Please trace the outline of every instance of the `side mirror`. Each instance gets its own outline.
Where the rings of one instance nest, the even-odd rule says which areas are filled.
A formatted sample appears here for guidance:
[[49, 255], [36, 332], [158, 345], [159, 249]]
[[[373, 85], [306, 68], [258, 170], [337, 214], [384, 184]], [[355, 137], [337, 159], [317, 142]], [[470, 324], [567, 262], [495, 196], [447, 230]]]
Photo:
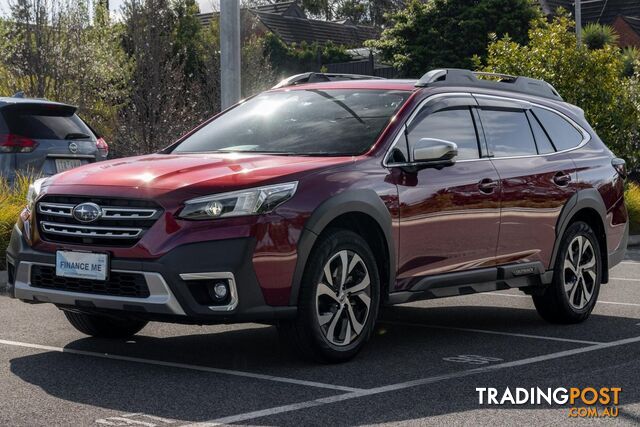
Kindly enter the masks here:
[[415, 143], [413, 150], [413, 162], [417, 165], [421, 165], [425, 167], [430, 167], [445, 166], [453, 164], [458, 153], [457, 144], [449, 141], [432, 138], [423, 138]]

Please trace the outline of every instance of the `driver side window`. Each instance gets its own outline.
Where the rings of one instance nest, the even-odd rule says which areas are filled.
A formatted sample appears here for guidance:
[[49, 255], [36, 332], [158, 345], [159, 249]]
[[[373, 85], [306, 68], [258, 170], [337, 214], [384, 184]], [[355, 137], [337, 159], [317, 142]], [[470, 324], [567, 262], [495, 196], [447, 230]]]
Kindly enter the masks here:
[[413, 124], [407, 136], [410, 153], [418, 140], [425, 138], [431, 138], [449, 141], [457, 144], [458, 148], [457, 160], [478, 159], [480, 155], [478, 139], [470, 107], [460, 107], [451, 109], [441, 110], [431, 114], [423, 118], [417, 123]]

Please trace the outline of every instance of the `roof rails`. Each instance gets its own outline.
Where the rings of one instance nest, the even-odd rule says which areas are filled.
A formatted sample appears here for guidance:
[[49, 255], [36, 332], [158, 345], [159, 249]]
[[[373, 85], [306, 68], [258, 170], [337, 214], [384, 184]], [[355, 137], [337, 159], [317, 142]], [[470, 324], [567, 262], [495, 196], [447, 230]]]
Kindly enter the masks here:
[[330, 73], [309, 72], [300, 74], [289, 77], [283, 80], [271, 89], [274, 89], [308, 83], [313, 83], [334, 81], [357, 80], [384, 79], [381, 77], [364, 75], [352, 74]]
[[[545, 81], [521, 76], [514, 76], [505, 74], [481, 72], [474, 72], [469, 70], [459, 69], [437, 69], [427, 72], [416, 84], [417, 87], [461, 86], [503, 90], [528, 94], [560, 101], [564, 101], [553, 86]], [[497, 80], [478, 79], [477, 76], [485, 76], [497, 78]]]

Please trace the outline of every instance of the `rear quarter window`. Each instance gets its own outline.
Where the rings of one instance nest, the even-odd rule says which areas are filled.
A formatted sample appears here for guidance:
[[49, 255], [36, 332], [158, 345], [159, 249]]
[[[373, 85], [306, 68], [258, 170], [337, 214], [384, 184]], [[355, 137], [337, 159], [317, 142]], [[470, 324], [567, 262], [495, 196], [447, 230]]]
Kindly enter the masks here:
[[64, 140], [70, 135], [75, 134], [86, 134], [92, 139], [95, 137], [91, 131], [82, 121], [77, 115], [60, 115], [60, 113], [54, 112], [21, 110], [19, 111], [7, 111], [2, 114], [6, 123], [6, 131], [33, 139]]
[[582, 143], [583, 139], [583, 134], [564, 118], [558, 114], [546, 109], [535, 107], [531, 110], [535, 116], [546, 131], [546, 134], [550, 137], [553, 144], [558, 151], [568, 150], [576, 147]]

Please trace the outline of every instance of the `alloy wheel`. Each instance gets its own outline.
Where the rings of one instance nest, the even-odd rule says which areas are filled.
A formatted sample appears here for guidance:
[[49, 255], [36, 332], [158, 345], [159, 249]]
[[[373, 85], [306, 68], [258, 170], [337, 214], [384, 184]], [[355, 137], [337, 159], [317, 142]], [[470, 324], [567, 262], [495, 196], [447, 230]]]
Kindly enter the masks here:
[[565, 258], [563, 270], [564, 289], [571, 307], [578, 310], [582, 310], [591, 302], [596, 284], [597, 276], [597, 268], [596, 255], [592, 245], [587, 237], [580, 235], [574, 238], [569, 245]]
[[341, 250], [332, 256], [324, 266], [321, 280], [316, 289], [316, 313], [318, 322], [325, 337], [332, 344], [338, 346], [346, 346], [353, 342], [363, 331], [369, 316], [371, 301], [371, 283], [368, 270], [362, 258], [355, 252], [348, 250]]

